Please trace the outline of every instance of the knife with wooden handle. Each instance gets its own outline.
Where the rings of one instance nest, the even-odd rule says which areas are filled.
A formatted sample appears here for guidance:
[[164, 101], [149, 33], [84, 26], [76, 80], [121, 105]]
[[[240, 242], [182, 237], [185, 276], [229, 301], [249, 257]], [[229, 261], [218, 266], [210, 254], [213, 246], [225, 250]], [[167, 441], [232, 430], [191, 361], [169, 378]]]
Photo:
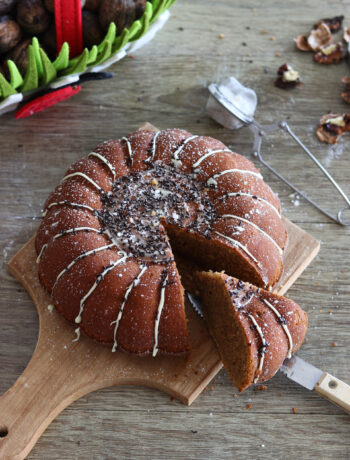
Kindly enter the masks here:
[[[295, 355], [294, 355], [289, 359], [285, 359], [280, 369], [281, 372], [293, 381], [308, 389], [314, 391], [345, 410], [350, 414], [350, 386], [344, 382], [328, 373], [319, 369]], [[194, 310], [204, 319], [201, 302], [198, 298], [187, 292], [187, 296]]]

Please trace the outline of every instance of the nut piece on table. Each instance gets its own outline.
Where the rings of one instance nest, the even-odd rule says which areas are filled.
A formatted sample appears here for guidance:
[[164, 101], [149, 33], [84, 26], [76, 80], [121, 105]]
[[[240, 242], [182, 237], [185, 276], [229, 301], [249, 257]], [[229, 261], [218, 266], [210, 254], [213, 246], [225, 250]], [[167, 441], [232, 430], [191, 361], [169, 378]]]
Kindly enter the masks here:
[[336, 144], [341, 136], [346, 132], [350, 132], [350, 114], [338, 114], [330, 113], [321, 117], [319, 126], [317, 127], [316, 134], [319, 140], [326, 143], [331, 144]]
[[308, 37], [305, 35], [298, 35], [294, 40], [295, 43], [297, 48], [302, 51], [312, 51], [312, 49], [308, 43]]
[[34, 35], [39, 34], [45, 31], [49, 24], [49, 15], [43, 4], [42, 0], [19, 0], [17, 8], [17, 22], [24, 30], [30, 34]]
[[350, 77], [346, 76], [344, 77], [343, 77], [341, 81], [345, 86], [344, 90], [341, 94], [342, 99], [346, 102], [349, 103], [350, 103]]
[[342, 26], [343, 20], [344, 20], [344, 16], [343, 15], [339, 15], [332, 18], [325, 18], [318, 22], [316, 26], [317, 27], [318, 27], [320, 23], [325, 23], [329, 28], [332, 34], [338, 32]]
[[347, 43], [349, 43], [350, 41], [350, 27], [344, 27], [343, 34], [343, 40]]
[[300, 79], [299, 73], [292, 68], [289, 64], [285, 63], [279, 68], [277, 73], [279, 76], [275, 82], [275, 86], [276, 86], [283, 89], [291, 89], [297, 87], [301, 87], [302, 85]]
[[0, 16], [0, 53], [5, 53], [9, 51], [17, 45], [21, 39], [21, 31], [18, 25], [11, 17], [7, 15], [2, 15], [4, 16]]
[[323, 48], [332, 43], [333, 39], [330, 29], [327, 24], [322, 22], [318, 24], [317, 28], [312, 31], [307, 39], [308, 44], [313, 51], [318, 51]]
[[340, 62], [345, 56], [345, 54], [341, 43], [339, 42], [335, 44], [331, 44], [323, 48], [318, 52], [314, 55], [314, 60], [318, 63], [328, 65], [335, 63], [336, 64]]
[[17, 0], [0, 0], [0, 15], [5, 14], [10, 12], [14, 6]]

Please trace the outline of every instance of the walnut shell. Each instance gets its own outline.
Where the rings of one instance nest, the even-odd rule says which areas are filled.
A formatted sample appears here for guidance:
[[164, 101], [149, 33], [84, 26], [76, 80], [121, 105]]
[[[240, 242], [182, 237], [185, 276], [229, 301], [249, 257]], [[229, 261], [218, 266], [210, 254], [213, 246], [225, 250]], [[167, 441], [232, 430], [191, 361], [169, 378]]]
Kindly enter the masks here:
[[82, 11], [83, 39], [84, 47], [90, 48], [94, 45], [100, 43], [103, 39], [104, 34], [98, 20], [97, 16], [89, 11]]
[[329, 26], [322, 22], [318, 24], [317, 28], [311, 32], [307, 40], [308, 44], [312, 50], [316, 52], [330, 44], [333, 40]]
[[16, 2], [16, 0], [0, 0], [0, 15], [10, 12], [14, 6]]
[[49, 16], [43, 4], [42, 0], [19, 0], [17, 8], [17, 21], [20, 26], [27, 32], [32, 35], [36, 35], [41, 33], [45, 31], [49, 24]]
[[99, 7], [101, 2], [101, 0], [86, 0], [85, 3], [84, 9], [92, 12], [96, 11]]
[[16, 22], [7, 15], [3, 15], [5, 16], [0, 16], [0, 53], [5, 53], [9, 51], [17, 45], [21, 39], [21, 32], [20, 28]]
[[117, 33], [118, 35], [122, 32], [124, 28], [129, 28], [135, 19], [135, 5], [134, 1], [130, 0], [102, 0], [101, 5], [99, 11], [99, 20], [103, 30], [107, 30], [111, 22], [115, 23], [117, 27]]

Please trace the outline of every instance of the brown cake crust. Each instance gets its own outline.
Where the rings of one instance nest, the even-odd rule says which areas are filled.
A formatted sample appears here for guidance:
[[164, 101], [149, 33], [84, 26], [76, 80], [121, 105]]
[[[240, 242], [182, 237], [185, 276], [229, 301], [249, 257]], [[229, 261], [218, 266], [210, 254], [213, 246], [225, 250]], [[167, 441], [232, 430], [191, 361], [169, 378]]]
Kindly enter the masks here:
[[305, 337], [308, 322], [306, 313], [296, 303], [289, 299], [238, 280], [223, 273], [201, 272], [197, 274], [197, 284], [200, 290], [203, 303], [203, 309], [208, 327], [216, 343], [225, 367], [231, 379], [241, 392], [253, 383], [260, 383], [269, 379], [276, 373], [283, 363], [284, 359], [299, 349]]
[[[282, 255], [286, 240], [286, 232], [280, 217], [280, 201], [264, 181], [252, 162], [229, 150], [218, 140], [203, 136], [195, 136], [181, 129], [170, 129], [158, 132], [139, 130], [120, 140], [112, 140], [102, 143], [86, 158], [77, 161], [67, 171], [64, 178], [45, 203], [43, 220], [36, 237], [40, 280], [52, 297], [53, 304], [66, 319], [78, 325], [88, 335], [96, 340], [133, 353], [177, 353], [189, 351], [189, 344], [183, 300], [183, 291], [166, 233], [175, 249], [194, 258], [205, 267], [226, 271], [261, 286], [273, 286], [282, 273]], [[148, 186], [155, 167], [178, 176], [184, 181], [187, 176], [193, 191], [184, 190], [183, 207], [187, 209], [182, 223], [177, 222], [173, 211], [159, 219], [159, 232], [165, 242], [167, 262], [147, 259], [134, 253], [126, 254], [116, 241], [104, 219], [106, 208], [111, 211], [111, 197], [116, 201], [121, 192], [142, 181]], [[198, 225], [198, 215], [206, 218], [205, 231]], [[190, 192], [199, 199], [188, 198]], [[128, 181], [128, 185], [123, 185], [124, 178]], [[119, 195], [115, 197], [117, 184]]]

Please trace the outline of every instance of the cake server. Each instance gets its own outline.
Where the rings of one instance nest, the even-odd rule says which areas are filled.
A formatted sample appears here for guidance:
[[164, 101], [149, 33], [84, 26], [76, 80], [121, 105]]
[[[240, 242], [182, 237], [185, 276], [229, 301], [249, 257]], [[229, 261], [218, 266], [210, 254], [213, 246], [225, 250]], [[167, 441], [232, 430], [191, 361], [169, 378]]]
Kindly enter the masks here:
[[[281, 372], [291, 380], [297, 383], [307, 389], [312, 390], [350, 413], [350, 385], [349, 385], [328, 373], [319, 369], [295, 355], [294, 355], [289, 359], [285, 359], [280, 369]], [[198, 298], [188, 292], [186, 292], [188, 298], [195, 311], [204, 319], [201, 302]]]
[[[214, 83], [210, 84], [208, 88], [210, 93], [206, 109], [213, 119], [223, 126], [229, 129], [238, 129], [246, 125], [254, 133], [253, 156], [256, 158], [275, 175], [297, 193], [316, 208], [336, 223], [349, 226], [350, 220], [342, 215], [347, 211], [350, 217], [350, 199], [327, 170], [317, 159], [296, 134], [292, 130], [286, 121], [278, 122], [270, 125], [262, 126], [254, 119], [254, 115], [257, 104], [257, 98], [256, 94], [253, 90], [242, 85], [238, 80], [233, 77], [229, 77], [218, 85]], [[344, 200], [346, 204], [345, 208], [340, 208], [335, 215], [330, 213], [303, 192], [270, 165], [263, 157], [261, 151], [261, 146], [263, 138], [269, 133], [278, 130], [282, 130], [292, 137], [292, 138], [314, 162], [336, 189]]]

